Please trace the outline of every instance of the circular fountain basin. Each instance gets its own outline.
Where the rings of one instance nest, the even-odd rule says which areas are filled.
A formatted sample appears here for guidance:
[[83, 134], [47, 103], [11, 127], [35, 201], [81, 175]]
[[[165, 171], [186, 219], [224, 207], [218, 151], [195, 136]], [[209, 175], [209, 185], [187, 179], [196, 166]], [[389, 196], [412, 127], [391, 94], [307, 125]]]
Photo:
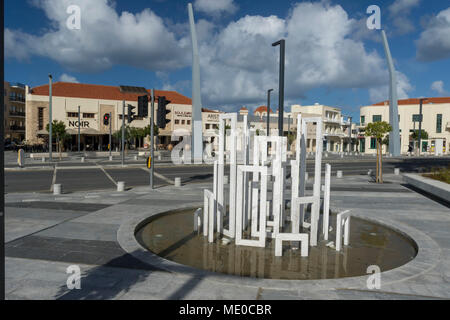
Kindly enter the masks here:
[[[309, 257], [301, 257], [300, 252], [295, 245], [287, 242], [283, 243], [283, 257], [274, 257], [274, 240], [268, 238], [266, 248], [260, 248], [234, 245], [234, 240], [227, 242], [216, 238], [215, 243], [208, 243], [207, 238], [202, 235], [201, 231], [193, 232], [194, 209], [181, 210], [163, 213], [152, 217], [146, 224], [136, 231], [135, 237], [141, 245], [153, 253], [165, 259], [195, 268], [225, 274], [246, 277], [270, 279], [310, 280], [317, 279], [333, 279], [368, 275], [368, 266], [375, 265], [383, 272], [399, 267], [414, 259], [418, 252], [416, 243], [407, 236], [385, 226], [355, 217], [351, 218], [350, 238], [349, 246], [344, 246], [340, 252], [336, 251], [330, 242], [335, 240], [334, 230], [330, 231], [328, 242], [321, 239], [316, 247], [310, 247]], [[333, 213], [330, 217], [331, 225], [335, 225], [336, 218]]]

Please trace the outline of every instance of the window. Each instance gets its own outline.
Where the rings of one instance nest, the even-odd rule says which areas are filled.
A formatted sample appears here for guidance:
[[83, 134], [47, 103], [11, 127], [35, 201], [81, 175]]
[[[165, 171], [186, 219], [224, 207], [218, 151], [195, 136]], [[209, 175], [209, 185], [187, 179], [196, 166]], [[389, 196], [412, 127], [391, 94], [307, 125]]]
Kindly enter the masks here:
[[361, 124], [363, 125], [365, 122], [365, 116], [361, 116]]
[[437, 114], [436, 123], [436, 132], [438, 133], [442, 133], [442, 114]]
[[206, 129], [210, 129], [210, 124], [206, 124]]
[[[122, 115], [119, 115], [119, 119], [122, 120]], [[126, 114], [124, 118], [127, 119], [128, 117]]]
[[83, 113], [83, 118], [95, 118], [95, 114], [93, 113]]
[[43, 126], [43, 115], [44, 111], [43, 113], [44, 108], [43, 107], [39, 107], [38, 110], [38, 130], [42, 130], [44, 129]]
[[181, 120], [181, 124], [184, 125], [185, 124], [185, 120]]
[[187, 120], [186, 123], [188, 125], [192, 124], [191, 123], [191, 120]]
[[382, 116], [380, 115], [373, 115], [372, 123], [373, 122], [381, 122], [382, 120]]
[[180, 122], [180, 120], [175, 120], [175, 124], [178, 125]]
[[68, 112], [67, 115], [68, 118], [78, 118], [78, 113], [72, 112]]
[[375, 149], [377, 148], [376, 143], [376, 138], [374, 138], [372, 137], [370, 141], [370, 149]]

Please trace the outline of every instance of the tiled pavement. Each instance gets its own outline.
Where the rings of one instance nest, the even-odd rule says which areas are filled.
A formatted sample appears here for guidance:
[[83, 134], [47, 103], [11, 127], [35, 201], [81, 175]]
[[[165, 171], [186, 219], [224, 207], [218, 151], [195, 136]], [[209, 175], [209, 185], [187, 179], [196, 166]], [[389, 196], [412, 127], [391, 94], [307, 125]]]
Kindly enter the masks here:
[[[450, 209], [401, 185], [401, 178], [387, 175], [385, 179], [390, 183], [381, 186], [368, 182], [366, 176], [345, 177], [341, 180], [333, 179], [332, 206], [336, 208], [354, 209], [369, 217], [386, 219], [393, 227], [397, 223], [421, 232], [424, 238], [431, 238], [436, 250], [431, 268], [418, 269], [417, 274], [403, 279], [396, 279], [387, 273], [384, 277], [389, 279], [380, 290], [370, 290], [355, 286], [355, 282], [333, 282], [326, 280], [310, 280], [298, 285], [275, 288], [264, 282], [223, 283], [211, 277], [183, 272], [170, 272], [156, 268], [134, 257], [132, 252], [126, 252], [117, 241], [118, 228], [131, 219], [175, 208], [188, 207], [202, 201], [203, 188], [211, 188], [208, 184], [186, 185], [180, 188], [166, 187], [151, 191], [147, 188], [136, 188], [125, 193], [109, 192], [83, 192], [54, 196], [50, 194], [6, 194], [6, 286], [7, 299], [263, 299], [423, 299], [450, 298]], [[82, 271], [81, 290], [68, 290], [66, 284], [68, 276], [65, 269], [72, 264], [79, 265]]]

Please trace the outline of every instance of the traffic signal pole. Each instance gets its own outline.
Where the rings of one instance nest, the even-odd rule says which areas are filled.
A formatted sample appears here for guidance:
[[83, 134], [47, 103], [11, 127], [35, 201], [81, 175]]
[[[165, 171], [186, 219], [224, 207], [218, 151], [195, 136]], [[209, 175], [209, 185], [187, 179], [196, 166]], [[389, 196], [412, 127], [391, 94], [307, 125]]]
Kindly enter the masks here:
[[123, 104], [122, 121], [122, 143], [121, 147], [122, 157], [122, 166], [124, 166], [124, 150], [125, 136], [124, 138], [125, 132], [125, 100], [123, 100]]
[[111, 125], [112, 119], [112, 114], [110, 111], [109, 116], [109, 156], [111, 160], [112, 152], [112, 123]]
[[153, 180], [154, 174], [154, 89], [152, 89], [151, 92], [151, 117], [150, 115], [151, 121], [151, 148], [151, 159], [150, 178], [150, 185], [151, 189], [154, 189], [154, 178]]

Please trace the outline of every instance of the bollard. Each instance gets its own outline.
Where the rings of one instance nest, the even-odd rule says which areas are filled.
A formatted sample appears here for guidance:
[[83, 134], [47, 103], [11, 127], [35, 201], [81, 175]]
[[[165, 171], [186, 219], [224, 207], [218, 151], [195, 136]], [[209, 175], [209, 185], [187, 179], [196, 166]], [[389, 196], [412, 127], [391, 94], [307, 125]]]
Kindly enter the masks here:
[[85, 157], [81, 157], [81, 163], [84, 163], [85, 161]]
[[160, 155], [158, 155], [158, 160], [161, 161], [162, 160], [162, 156]]
[[121, 181], [120, 180], [117, 184], [117, 191], [120, 192], [124, 192], [125, 190], [125, 182]]
[[224, 174], [224, 178], [223, 182], [224, 184], [228, 184], [229, 182], [229, 177], [225, 175]]
[[42, 162], [45, 163], [45, 157], [42, 157]]
[[309, 177], [308, 172], [305, 172], [305, 181], [308, 181]]
[[175, 187], [181, 187], [181, 179], [180, 177], [176, 177], [174, 183]]
[[372, 169], [369, 169], [367, 175], [370, 176], [372, 175]]
[[341, 153], [341, 158], [344, 158], [344, 154]]
[[339, 170], [338, 172], [337, 170], [337, 178], [339, 178], [339, 179], [343, 177], [343, 172]]
[[54, 184], [53, 187], [53, 194], [56, 195], [61, 195], [62, 193], [62, 185], [60, 184]]
[[113, 161], [113, 157], [111, 156], [109, 156], [109, 161]]
[[136, 154], [134, 157], [135, 162], [136, 161], [138, 160], [138, 156]]
[[394, 174], [397, 175], [401, 174], [400, 173], [400, 169], [399, 168], [395, 168], [394, 170]]

